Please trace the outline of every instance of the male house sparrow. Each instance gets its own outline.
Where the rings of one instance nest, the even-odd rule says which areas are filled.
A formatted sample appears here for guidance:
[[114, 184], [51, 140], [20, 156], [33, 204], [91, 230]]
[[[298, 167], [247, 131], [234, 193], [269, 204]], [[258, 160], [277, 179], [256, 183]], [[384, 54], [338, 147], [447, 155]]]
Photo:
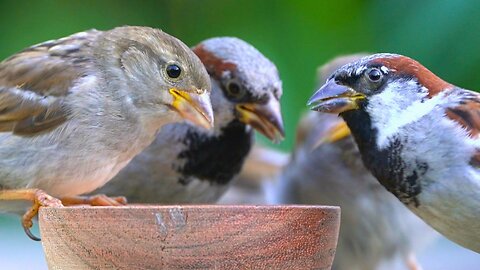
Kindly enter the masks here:
[[279, 100], [282, 94], [282, 89], [276, 66], [251, 45], [237, 38], [222, 37], [205, 40], [192, 49], [201, 59], [211, 77], [212, 87], [211, 99], [215, 118], [214, 129], [210, 131], [204, 130], [187, 123], [176, 123], [165, 126], [151, 145], [139, 155], [99, 192], [115, 195], [119, 192], [133, 202], [162, 203], [204, 203], [215, 202], [224, 192], [241, 169], [243, 162], [251, 147], [253, 140], [253, 132], [251, 126], [273, 141], [280, 139], [284, 133]]
[[[198, 58], [184, 43], [160, 30], [146, 27], [121, 27], [108, 31], [92, 30], [75, 34], [61, 39], [45, 42], [23, 50], [0, 63], [0, 200], [30, 200], [35, 204], [24, 216], [22, 222], [27, 234], [33, 238], [29, 231], [32, 224], [31, 220], [41, 205], [62, 205], [59, 201], [47, 195], [64, 198], [92, 191], [108, 181], [137, 154], [151, 143], [158, 129], [163, 125], [180, 119], [179, 114], [201, 126], [209, 127], [213, 121], [209, 92], [211, 86], [207, 72]], [[0, 211], [19, 212], [18, 206], [2, 201]]]
[[[269, 202], [279, 204], [309, 204], [338, 205], [342, 208], [341, 227], [333, 269], [368, 270], [378, 269], [398, 258], [406, 262], [410, 269], [418, 269], [413, 256], [415, 248], [433, 238], [433, 230], [412, 213], [391, 194], [383, 188], [363, 165], [358, 150], [352, 137], [347, 133], [340, 133], [343, 122], [341, 118], [330, 114], [311, 112], [303, 116], [297, 129], [297, 139], [295, 149], [288, 164], [284, 167], [275, 181], [265, 186]], [[319, 69], [318, 76], [319, 82], [324, 82], [332, 72], [347, 63], [360, 59], [365, 54], [356, 54], [336, 58]], [[317, 142], [322, 142], [317, 148]]]
[[313, 96], [308, 103], [314, 110], [341, 114], [353, 134], [365, 165], [381, 183], [411, 210], [439, 232], [459, 244], [476, 252], [480, 252], [480, 158], [479, 152], [480, 142], [478, 135], [480, 131], [480, 97], [477, 93], [457, 87], [442, 80], [416, 61], [404, 56], [393, 54], [375, 54], [339, 68]]

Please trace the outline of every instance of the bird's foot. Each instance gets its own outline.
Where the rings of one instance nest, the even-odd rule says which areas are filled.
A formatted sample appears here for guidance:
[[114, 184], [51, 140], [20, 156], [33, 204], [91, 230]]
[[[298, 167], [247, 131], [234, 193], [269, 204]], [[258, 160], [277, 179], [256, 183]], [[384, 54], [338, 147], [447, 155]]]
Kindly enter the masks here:
[[38, 213], [40, 207], [61, 207], [65, 205], [76, 205], [85, 204], [95, 206], [117, 206], [126, 205], [127, 201], [125, 197], [109, 197], [103, 194], [88, 196], [77, 196], [65, 197], [58, 199], [48, 195], [45, 191], [38, 189], [17, 189], [13, 190], [0, 190], [0, 200], [25, 200], [32, 201], [33, 205], [22, 217], [22, 225], [27, 236], [33, 240], [40, 241], [41, 239], [33, 234], [30, 230], [33, 225], [33, 219]]
[[33, 225], [32, 219], [37, 215], [40, 207], [63, 207], [61, 201], [49, 195], [42, 190], [38, 189], [17, 189], [13, 190], [4, 190], [0, 191], [0, 200], [25, 200], [32, 201], [33, 205], [22, 217], [22, 225], [26, 234], [33, 240], [40, 241], [41, 239], [32, 234], [30, 230]]
[[104, 194], [96, 194], [98, 195], [84, 196], [76, 196], [62, 197], [61, 200], [63, 204], [67, 206], [70, 205], [81, 205], [102, 206], [121, 206], [127, 204], [127, 200], [124, 196], [114, 197], [109, 197]]
[[61, 201], [49, 195], [42, 190], [37, 189], [30, 192], [33, 192], [33, 204], [31, 208], [23, 215], [22, 220], [22, 224], [25, 232], [31, 239], [36, 241], [40, 241], [41, 239], [35, 236], [29, 229], [34, 225], [32, 219], [37, 215], [40, 207], [61, 207], [63, 206]]
[[416, 257], [413, 253], [411, 253], [407, 256], [406, 261], [406, 265], [409, 270], [421, 270], [423, 269], [419, 263]]

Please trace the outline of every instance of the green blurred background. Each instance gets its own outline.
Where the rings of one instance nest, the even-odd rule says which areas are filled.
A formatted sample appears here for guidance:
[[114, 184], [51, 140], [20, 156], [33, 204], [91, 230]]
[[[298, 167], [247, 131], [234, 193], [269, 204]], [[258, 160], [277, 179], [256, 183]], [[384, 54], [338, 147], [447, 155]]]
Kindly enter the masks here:
[[277, 147], [287, 150], [292, 147], [296, 123], [301, 112], [305, 110], [305, 102], [313, 90], [316, 67], [339, 54], [358, 52], [393, 52], [407, 55], [418, 60], [448, 81], [472, 89], [480, 88], [480, 77], [476, 76], [480, 58], [479, 46], [480, 42], [480, 1], [383, 1], [379, 0], [363, 1], [246, 1], [220, 0], [134, 1], [0, 1], [0, 58], [4, 58], [27, 46], [50, 39], [54, 39], [90, 28], [107, 29], [122, 25], [146, 25], [159, 28], [179, 38], [189, 45], [194, 45], [204, 39], [215, 36], [237, 36], [251, 43], [278, 65], [284, 85], [283, 110], [287, 132], [286, 140]]
[[[447, 81], [471, 89], [480, 89], [480, 77], [476, 74], [480, 66], [480, 1], [393, 1], [378, 0], [358, 1], [326, 1], [248, 0], [244, 1], [220, 0], [130, 1], [26, 1], [0, 0], [0, 58], [4, 58], [28, 46], [47, 40], [61, 37], [90, 28], [107, 29], [122, 25], [145, 25], [159, 28], [179, 38], [189, 45], [194, 45], [204, 39], [216, 36], [234, 36], [242, 38], [255, 46], [277, 65], [284, 84], [282, 103], [287, 133], [286, 141], [275, 147], [287, 150], [292, 148], [296, 123], [301, 113], [306, 110], [305, 103], [315, 86], [315, 73], [317, 66], [340, 54], [360, 52], [393, 52], [407, 55], [418, 60]], [[15, 239], [6, 227], [17, 223], [0, 215], [0, 250], [8, 249]], [[26, 240], [21, 247], [15, 247], [16, 251], [33, 249], [39, 257], [22, 256], [31, 260], [41, 258], [40, 245]], [[6, 268], [4, 260], [1, 269], [16, 269], [16, 267]], [[26, 237], [20, 234], [21, 242]]]

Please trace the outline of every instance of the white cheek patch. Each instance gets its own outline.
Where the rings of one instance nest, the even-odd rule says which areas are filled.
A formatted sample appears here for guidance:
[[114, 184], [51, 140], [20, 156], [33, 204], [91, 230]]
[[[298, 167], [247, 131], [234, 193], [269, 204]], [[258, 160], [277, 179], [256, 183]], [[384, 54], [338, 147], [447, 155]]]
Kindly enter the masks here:
[[381, 66], [380, 68], [381, 70], [384, 74], [388, 74], [390, 70], [386, 67], [385, 66]]
[[435, 110], [442, 110], [442, 105], [446, 102], [445, 98], [445, 93], [441, 93], [431, 98], [426, 98], [428, 92], [425, 87], [420, 93], [417, 91], [418, 85], [413, 81], [402, 81], [401, 83], [397, 82], [392, 82], [389, 87], [379, 94], [371, 97], [367, 110], [370, 112], [373, 127], [378, 129], [377, 145], [380, 149], [387, 147], [392, 137], [398, 133], [399, 129], [406, 125], [417, 121]]

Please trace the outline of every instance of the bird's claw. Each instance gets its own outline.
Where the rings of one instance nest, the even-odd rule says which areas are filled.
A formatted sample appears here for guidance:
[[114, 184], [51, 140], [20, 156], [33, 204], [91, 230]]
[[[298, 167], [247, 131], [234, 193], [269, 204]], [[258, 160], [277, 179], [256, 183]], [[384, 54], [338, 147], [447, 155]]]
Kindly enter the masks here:
[[28, 237], [35, 241], [41, 241], [41, 239], [33, 234], [30, 230], [33, 225], [32, 219], [37, 215], [40, 207], [61, 207], [64, 205], [75, 205], [84, 204], [94, 206], [119, 206], [127, 204], [127, 199], [121, 196], [117, 197], [109, 197], [103, 194], [101, 194], [90, 196], [80, 196], [64, 197], [60, 200], [51, 196], [47, 194], [41, 190], [35, 190], [33, 198], [33, 204], [31, 208], [23, 215], [22, 219], [22, 223], [24, 230]]
[[37, 215], [40, 207], [63, 207], [61, 201], [49, 195], [41, 190], [35, 190], [33, 198], [33, 204], [31, 208], [23, 215], [22, 219], [22, 223], [24, 230], [28, 237], [35, 241], [41, 241], [41, 238], [35, 236], [30, 230], [33, 225], [32, 219]]
[[34, 241], [41, 241], [41, 238], [40, 238], [36, 236], [31, 232], [30, 228], [25, 227], [25, 225], [23, 226], [25, 234], [31, 239]]

